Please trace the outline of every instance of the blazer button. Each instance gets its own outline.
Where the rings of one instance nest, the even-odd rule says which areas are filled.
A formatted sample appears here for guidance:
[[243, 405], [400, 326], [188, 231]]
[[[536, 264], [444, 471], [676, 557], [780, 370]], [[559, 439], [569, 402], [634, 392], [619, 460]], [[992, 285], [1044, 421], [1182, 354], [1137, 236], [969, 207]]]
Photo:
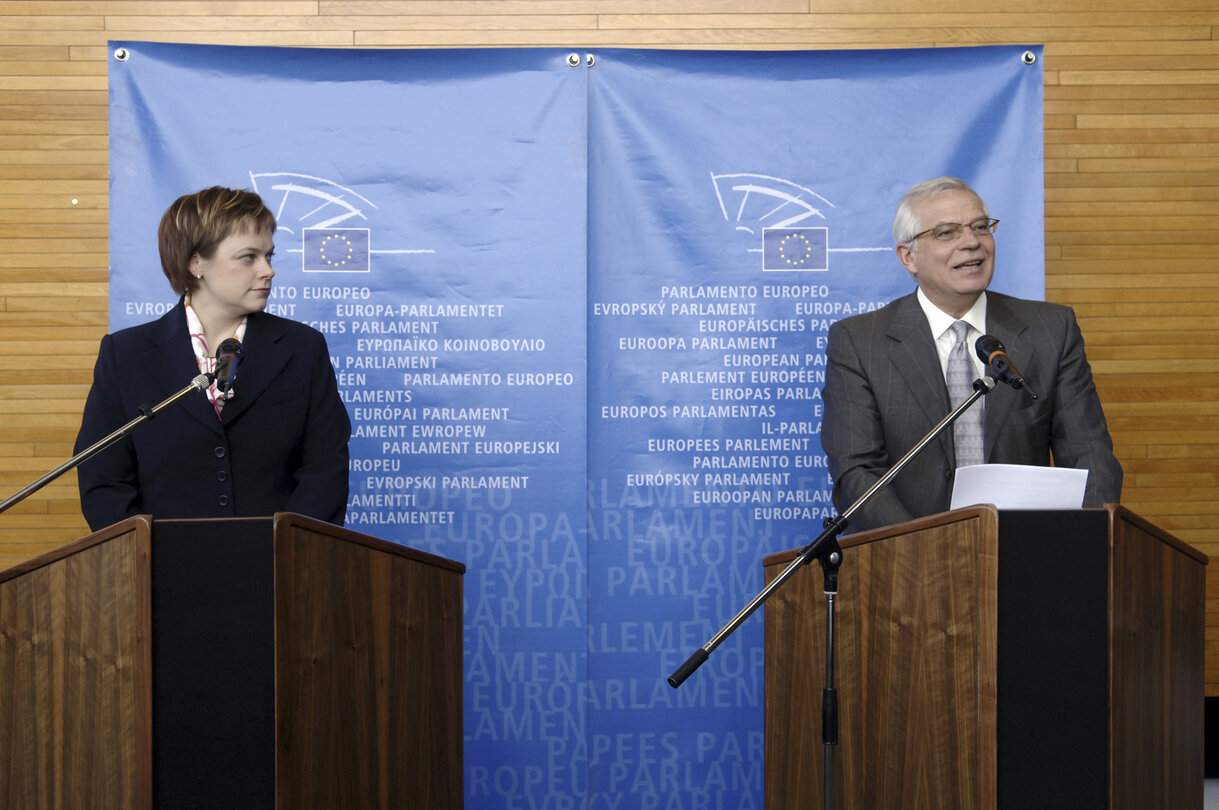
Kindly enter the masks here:
[[228, 506], [230, 498], [226, 495], [221, 495], [219, 498], [219, 505], [223, 507]]
[[214, 455], [218, 458], [223, 458], [226, 453], [225, 447], [221, 446], [217, 446], [214, 450]]
[[217, 479], [219, 482], [223, 482], [227, 480], [228, 476], [227, 475], [227, 471], [223, 470], [219, 470], [217, 474]]

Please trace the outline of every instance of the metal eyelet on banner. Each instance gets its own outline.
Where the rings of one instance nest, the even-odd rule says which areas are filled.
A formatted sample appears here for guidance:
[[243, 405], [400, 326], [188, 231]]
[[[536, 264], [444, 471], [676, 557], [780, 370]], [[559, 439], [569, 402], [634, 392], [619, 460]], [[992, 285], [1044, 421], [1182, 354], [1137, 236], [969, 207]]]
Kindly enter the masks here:
[[125, 48], [116, 48], [113, 55], [116, 60], [120, 62], [126, 62], [130, 57], [130, 52]]
[[1025, 51], [1022, 55], [1022, 62], [1027, 65], [1032, 65], [1037, 61], [1037, 57], [1035, 53], [1031, 51]]
[[573, 52], [569, 54], [566, 61], [569, 66], [573, 67], [577, 67], [581, 63], [581, 59], [579, 54]]

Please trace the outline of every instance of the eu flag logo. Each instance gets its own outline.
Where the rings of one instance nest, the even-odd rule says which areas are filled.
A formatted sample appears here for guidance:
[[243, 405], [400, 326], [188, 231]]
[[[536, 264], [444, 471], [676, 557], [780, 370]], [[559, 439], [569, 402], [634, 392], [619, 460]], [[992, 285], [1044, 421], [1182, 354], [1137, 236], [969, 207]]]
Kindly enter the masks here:
[[824, 227], [794, 227], [792, 228], [763, 228], [763, 271], [828, 271], [828, 229]]
[[307, 272], [370, 272], [369, 228], [304, 228], [303, 233], [303, 270]]

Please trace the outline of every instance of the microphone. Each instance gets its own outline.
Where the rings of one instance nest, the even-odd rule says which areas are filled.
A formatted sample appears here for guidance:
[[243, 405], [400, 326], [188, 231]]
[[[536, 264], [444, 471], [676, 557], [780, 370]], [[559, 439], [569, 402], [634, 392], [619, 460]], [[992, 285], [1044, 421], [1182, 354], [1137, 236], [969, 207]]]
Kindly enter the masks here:
[[241, 343], [234, 338], [230, 338], [223, 341], [218, 348], [215, 355], [217, 363], [214, 376], [217, 389], [220, 393], [226, 393], [231, 389], [236, 377], [237, 366], [243, 354]]
[[1038, 399], [1038, 394], [1032, 389], [1005, 353], [1005, 347], [1003, 343], [991, 335], [983, 335], [975, 342], [975, 347], [978, 357], [994, 371], [997, 379], [1009, 385], [1018, 390], [1026, 388], [1031, 399]]

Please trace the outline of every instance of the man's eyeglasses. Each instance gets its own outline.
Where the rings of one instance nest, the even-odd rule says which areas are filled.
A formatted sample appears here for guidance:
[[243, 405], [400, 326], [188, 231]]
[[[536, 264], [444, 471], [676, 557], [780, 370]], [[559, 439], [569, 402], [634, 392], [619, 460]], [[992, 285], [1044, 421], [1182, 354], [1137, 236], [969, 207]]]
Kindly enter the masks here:
[[911, 237], [907, 242], [912, 242], [926, 235], [932, 235], [937, 241], [946, 242], [952, 242], [960, 238], [966, 228], [970, 229], [975, 235], [981, 237], [994, 233], [1000, 220], [989, 218], [980, 218], [966, 224], [954, 223], [940, 223]]

